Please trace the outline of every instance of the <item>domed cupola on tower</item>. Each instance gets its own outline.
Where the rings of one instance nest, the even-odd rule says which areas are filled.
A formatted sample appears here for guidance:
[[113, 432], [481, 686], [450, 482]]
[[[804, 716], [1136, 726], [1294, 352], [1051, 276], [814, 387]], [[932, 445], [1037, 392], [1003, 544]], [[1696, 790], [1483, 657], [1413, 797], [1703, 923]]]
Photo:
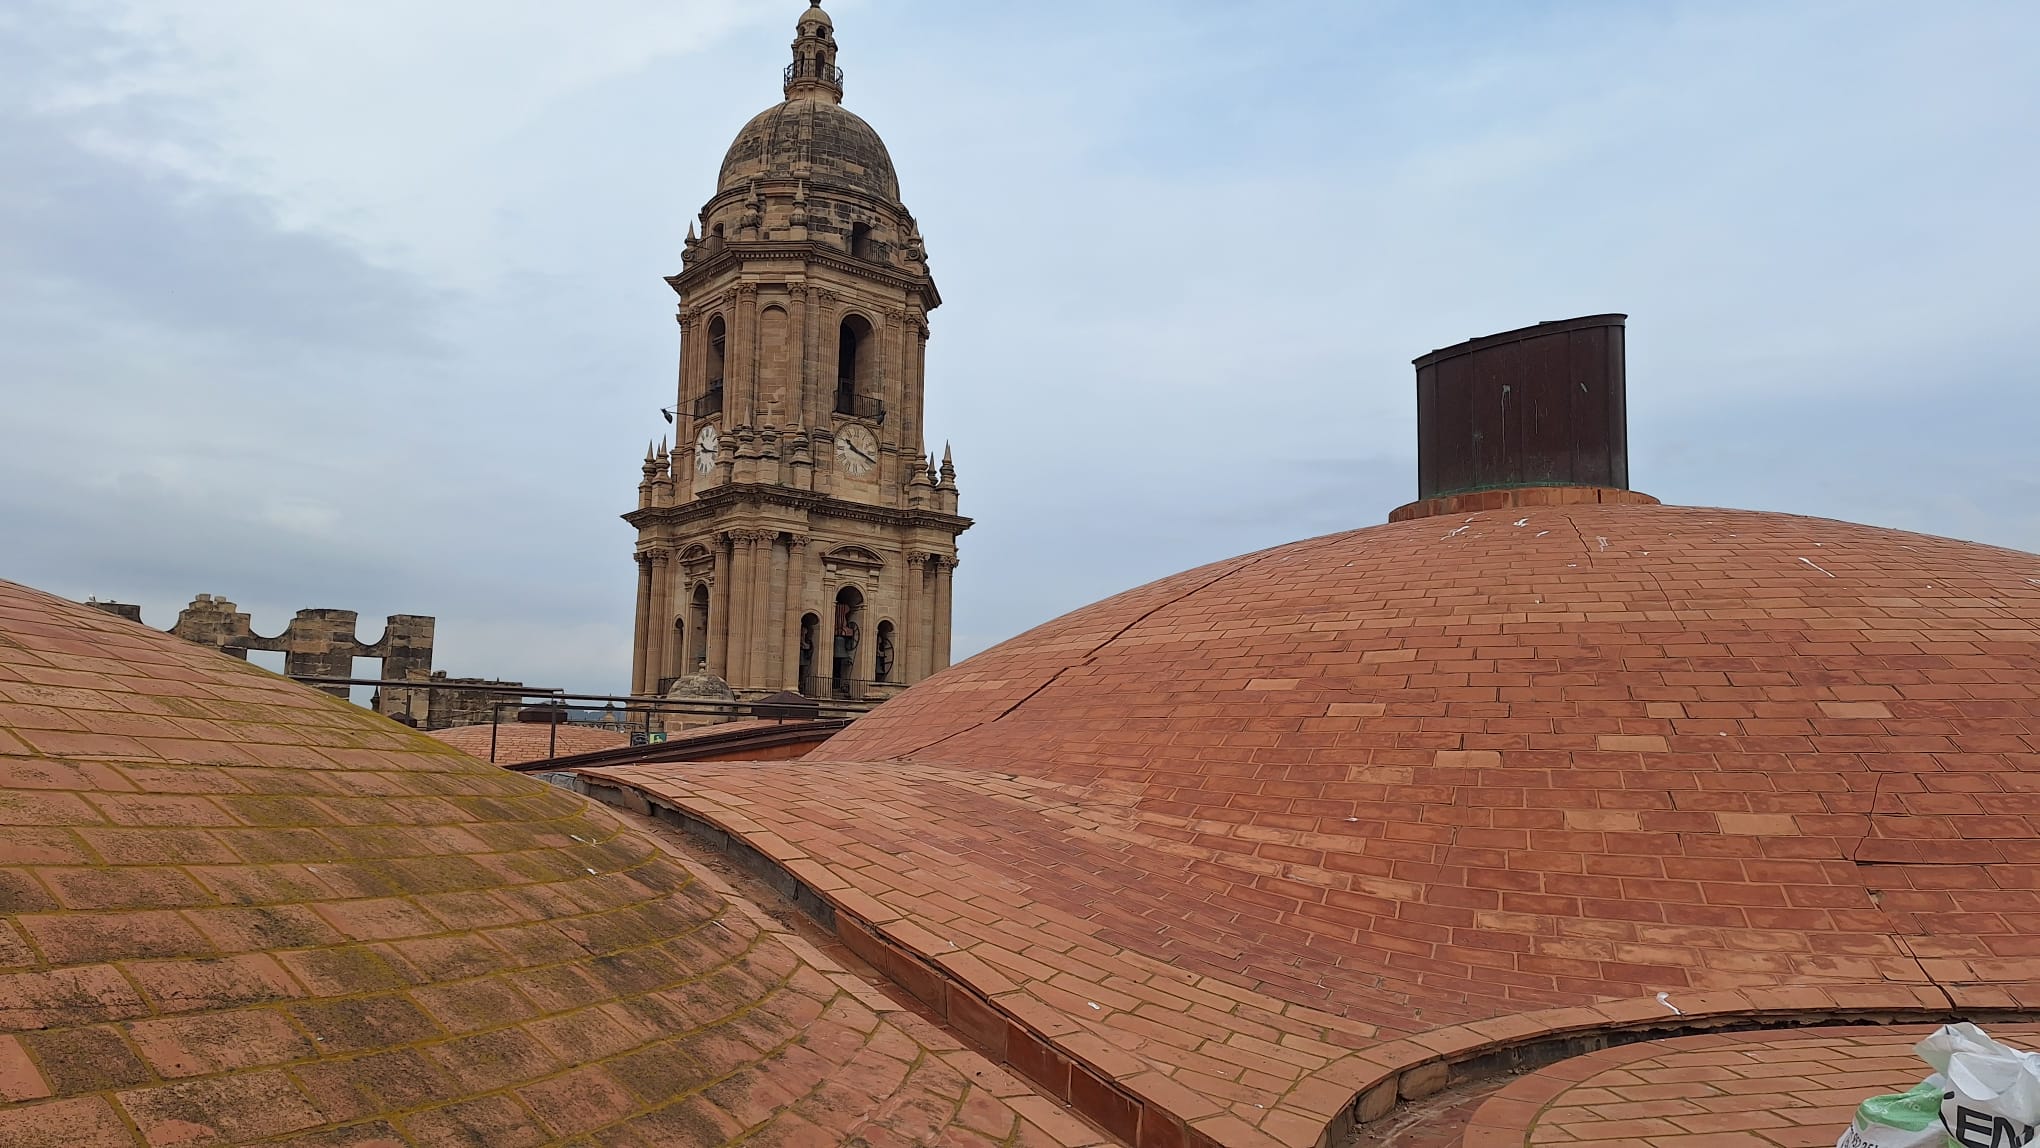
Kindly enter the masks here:
[[918, 226], [903, 202], [892, 159], [876, 130], [842, 106], [844, 78], [833, 21], [816, 0], [799, 17], [779, 103], [752, 118], [735, 137], [670, 284], [679, 295], [682, 338], [676, 444], [651, 450], [642, 468], [638, 509], [626, 517], [638, 530], [638, 613], [633, 692], [658, 697], [667, 681], [702, 672], [723, 678], [743, 697], [785, 691], [850, 702], [878, 701], [949, 664], [951, 579], [958, 535], [972, 523], [958, 515], [954, 463], [933, 461], [923, 424], [927, 315], [941, 303]]
[[886, 146], [868, 123], [842, 107], [844, 73], [836, 62], [837, 50], [831, 17], [817, 4], [799, 20], [792, 61], [784, 72], [784, 102], [759, 114], [744, 127], [726, 155], [719, 178], [719, 193], [742, 189], [752, 180], [793, 179], [871, 199], [899, 210], [900, 187]]

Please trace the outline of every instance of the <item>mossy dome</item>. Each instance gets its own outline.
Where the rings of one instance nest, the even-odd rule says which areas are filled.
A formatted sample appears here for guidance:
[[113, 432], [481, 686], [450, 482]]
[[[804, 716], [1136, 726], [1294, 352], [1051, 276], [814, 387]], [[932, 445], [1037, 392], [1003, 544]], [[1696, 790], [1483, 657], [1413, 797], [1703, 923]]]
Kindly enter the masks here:
[[[965, 1118], [958, 1071], [923, 1072], [928, 1051], [803, 957], [761, 912], [687, 868], [659, 840], [580, 797], [486, 763], [373, 713], [135, 622], [0, 581], [0, 1145], [28, 1148], [284, 1144], [315, 1148], [862, 1142], [871, 1122], [908, 1105]], [[1000, 1099], [973, 1090], [967, 1118], [997, 1137], [1017, 1136], [1021, 1121]], [[797, 1112], [794, 1100], [845, 1081]]]

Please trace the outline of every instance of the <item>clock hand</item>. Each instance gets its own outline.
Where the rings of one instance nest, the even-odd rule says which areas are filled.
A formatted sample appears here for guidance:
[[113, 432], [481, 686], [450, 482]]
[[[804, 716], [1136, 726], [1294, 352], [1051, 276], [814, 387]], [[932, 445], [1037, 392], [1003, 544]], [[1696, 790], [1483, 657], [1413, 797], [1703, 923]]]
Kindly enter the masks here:
[[876, 462], [874, 457], [865, 453], [853, 444], [849, 448], [861, 458], [868, 462]]

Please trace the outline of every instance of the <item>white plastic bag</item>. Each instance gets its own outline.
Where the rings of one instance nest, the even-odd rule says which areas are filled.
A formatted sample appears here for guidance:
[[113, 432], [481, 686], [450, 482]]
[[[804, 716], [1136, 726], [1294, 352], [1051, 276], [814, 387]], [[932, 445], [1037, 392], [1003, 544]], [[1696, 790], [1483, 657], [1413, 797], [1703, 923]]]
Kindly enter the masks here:
[[1946, 1080], [1946, 1092], [1941, 1108], [1941, 1123], [1950, 1143], [1961, 1148], [2020, 1148], [2034, 1141], [2040, 1121], [2040, 1054], [2016, 1050], [1993, 1039], [1971, 1023], [1947, 1025], [1915, 1045], [1916, 1052]]

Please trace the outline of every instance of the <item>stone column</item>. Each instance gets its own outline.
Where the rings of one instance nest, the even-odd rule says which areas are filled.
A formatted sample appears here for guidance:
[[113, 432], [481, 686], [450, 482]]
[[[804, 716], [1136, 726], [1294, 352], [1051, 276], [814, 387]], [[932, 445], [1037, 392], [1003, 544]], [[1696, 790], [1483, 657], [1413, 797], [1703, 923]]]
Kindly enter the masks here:
[[[880, 619], [879, 598], [874, 584], [866, 595], [858, 647], [854, 654], [855, 677], [868, 685], [876, 680], [876, 657], [878, 625]], [[862, 697], [870, 698], [873, 694], [866, 688]]]
[[940, 671], [950, 665], [952, 588], [952, 574], [957, 562], [956, 558], [937, 556], [935, 560], [934, 622], [931, 673]]
[[799, 535], [788, 535], [782, 573], [784, 596], [780, 607], [782, 624], [778, 631], [781, 643], [780, 689], [799, 691], [800, 637], [801, 616], [806, 612], [804, 597], [805, 576], [804, 557], [809, 538]]
[[[788, 303], [788, 346], [790, 375], [788, 379], [790, 423], [797, 427], [814, 426], [808, 412], [811, 365], [809, 350], [812, 294], [805, 286], [791, 283]], [[790, 458], [791, 448], [787, 446], [782, 448]]]
[[797, 647], [788, 644], [786, 622], [791, 596], [788, 584], [790, 565], [790, 547], [781, 545], [776, 538], [770, 545], [770, 584], [769, 605], [765, 613], [765, 632], [769, 644], [766, 679], [762, 684], [765, 688], [783, 689], [786, 676], [785, 668], [790, 653], [797, 659]]
[[758, 337], [758, 312], [757, 289], [756, 284], [742, 283], [734, 289], [737, 295], [735, 330], [737, 334], [732, 351], [735, 357], [732, 373], [741, 379], [741, 389], [733, 393], [726, 391], [726, 404], [734, 397], [737, 405], [734, 411], [726, 411], [725, 426], [741, 425], [751, 426], [757, 423], [758, 376], [756, 348]]
[[911, 403], [912, 436], [911, 443], [917, 450], [924, 441], [926, 348], [930, 333], [924, 317], [917, 315], [914, 372], [912, 385], [913, 395]]
[[837, 333], [836, 309], [837, 295], [823, 287], [811, 290], [812, 336], [809, 346], [809, 427], [830, 428], [835, 391], [837, 366], [833, 350]]
[[927, 565], [931, 556], [924, 552], [914, 551], [906, 555], [907, 572], [901, 600], [900, 632], [898, 642], [901, 661], [901, 680], [908, 683], [917, 682], [927, 675], [928, 660], [924, 652], [928, 631], [922, 617], [927, 596], [925, 589]]
[[[691, 442], [693, 405], [690, 389], [696, 374], [694, 367], [702, 339], [695, 337], [699, 327], [698, 317], [683, 309], [676, 317], [681, 331], [681, 340], [676, 384], [675, 429], [675, 447]], [[692, 477], [688, 476], [675, 476], [682, 481]]]
[[[911, 360], [907, 348], [909, 340], [909, 312], [889, 308], [886, 313], [886, 337], [883, 342], [882, 382], [880, 396], [887, 410], [886, 425], [881, 427], [882, 445], [897, 435], [914, 454], [918, 455], [918, 445], [905, 439], [909, 389], [908, 372]], [[881, 449], [879, 475], [882, 490], [896, 492], [904, 483], [901, 451]]]
[[646, 676], [651, 666], [648, 646], [652, 612], [652, 573], [650, 561], [646, 555], [640, 554], [634, 557], [638, 568], [638, 586], [636, 604], [636, 620], [633, 651], [633, 667], [631, 693], [635, 695], [647, 694]]
[[641, 691], [648, 697], [658, 694], [658, 679], [666, 662], [666, 646], [669, 640], [670, 626], [666, 621], [670, 613], [671, 587], [668, 552], [660, 547], [647, 551], [651, 573], [651, 608], [647, 634], [647, 678]]
[[665, 649], [660, 674], [661, 678], [677, 678], [686, 672], [682, 665], [684, 657], [684, 631], [676, 624], [686, 608], [687, 590], [685, 567], [676, 556], [669, 561], [668, 580], [670, 587], [666, 612], [658, 621]]
[[912, 452], [914, 465], [926, 465], [921, 459], [920, 396], [921, 361], [925, 350], [921, 335], [922, 330], [917, 314], [909, 311], [902, 343], [901, 390], [900, 410], [897, 415], [899, 441], [903, 452]]
[[758, 688], [769, 688], [776, 679], [772, 658], [775, 628], [771, 623], [771, 609], [778, 577], [783, 575], [783, 564], [776, 541], [776, 533], [756, 532], [752, 535], [753, 559], [750, 635], [751, 661], [749, 672], [751, 684]]
[[729, 644], [727, 680], [733, 689], [748, 688], [751, 684], [751, 608], [754, 574], [752, 533], [745, 531], [733, 531], [730, 535], [732, 546], [730, 599], [728, 637]]
[[820, 595], [817, 613], [819, 621], [815, 659], [815, 681], [817, 696], [824, 701], [832, 701], [834, 697], [834, 644], [836, 597], [839, 589], [836, 578], [826, 562], [821, 562]]
[[717, 535], [712, 542], [714, 549], [714, 571], [711, 592], [711, 616], [709, 624], [709, 664], [711, 672], [727, 681], [729, 676], [730, 616], [732, 572], [731, 551], [724, 535]]

